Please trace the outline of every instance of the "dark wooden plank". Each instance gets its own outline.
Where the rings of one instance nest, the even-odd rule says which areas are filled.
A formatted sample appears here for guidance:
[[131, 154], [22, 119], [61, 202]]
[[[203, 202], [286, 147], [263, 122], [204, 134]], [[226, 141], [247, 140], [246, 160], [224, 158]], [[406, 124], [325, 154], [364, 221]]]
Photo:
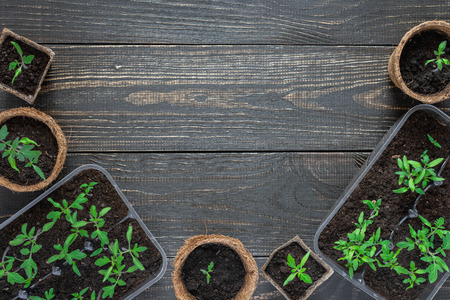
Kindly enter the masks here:
[[[95, 163], [103, 166], [109, 171], [132, 204], [169, 256], [169, 267], [163, 279], [136, 299], [175, 299], [170, 276], [173, 269], [173, 258], [186, 239], [194, 235], [206, 233], [205, 222], [209, 233], [226, 234], [240, 239], [255, 257], [259, 268], [263, 265], [271, 251], [294, 236], [299, 235], [312, 247], [313, 236], [321, 221], [366, 157], [368, 153], [283, 153], [177, 154], [70, 154], [63, 174], [84, 163]], [[336, 273], [310, 299], [353, 300], [366, 300], [371, 299]], [[0, 187], [0, 221], [22, 207], [40, 193], [15, 194]], [[272, 286], [261, 277], [253, 299], [283, 299]], [[444, 286], [435, 299], [448, 299], [450, 280]]]
[[[69, 151], [314, 151], [371, 150], [398, 117], [415, 104], [391, 83], [387, 75], [387, 61], [393, 47], [326, 47], [304, 46], [55, 46], [56, 59], [43, 88], [44, 93], [37, 98], [35, 106], [55, 117], [69, 138]], [[0, 109], [21, 106], [26, 103], [2, 91]], [[450, 112], [450, 101], [437, 104], [446, 111]]]
[[0, 14], [0, 25], [43, 43], [116, 43], [227, 44], [397, 44], [403, 34], [413, 26], [425, 21], [436, 19], [449, 20], [450, 16], [448, 1], [436, 1], [425, 4], [422, 0], [404, 0], [379, 2], [370, 0], [354, 1], [339, 0], [327, 1], [309, 1], [285, 0], [281, 1], [261, 0], [242, 1], [234, 0], [212, 0], [153, 1], [147, 0], [133, 1], [111, 0], [44, 0], [37, 2], [21, 1], [3, 2]]
[[[94, 163], [102, 166], [108, 170], [136, 210], [166, 250], [168, 255], [173, 257], [186, 238], [196, 234], [217, 233], [238, 237], [255, 256], [267, 256], [278, 245], [298, 234], [311, 246], [315, 231], [343, 189], [366, 157], [365, 153], [179, 153], [160, 154], [113, 153], [109, 154], [70, 154], [62, 175], [67, 174], [78, 166], [87, 163]], [[0, 216], [5, 217], [14, 213], [41, 193], [16, 194], [1, 187], [0, 192]]]

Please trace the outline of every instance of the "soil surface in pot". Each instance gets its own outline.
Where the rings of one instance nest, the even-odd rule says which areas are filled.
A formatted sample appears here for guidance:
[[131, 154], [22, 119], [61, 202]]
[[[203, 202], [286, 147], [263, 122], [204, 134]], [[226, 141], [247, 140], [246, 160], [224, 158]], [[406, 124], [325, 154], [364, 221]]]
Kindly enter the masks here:
[[[211, 243], [199, 246], [190, 253], [186, 259], [181, 271], [181, 277], [188, 291], [196, 298], [202, 300], [210, 299], [221, 300], [232, 299], [240, 290], [244, 284], [245, 274], [245, 270], [239, 255], [232, 249], [224, 245]], [[209, 284], [207, 284], [206, 275], [199, 270], [201, 269], [207, 270], [211, 261], [215, 263]]]
[[[129, 210], [104, 174], [96, 170], [87, 170], [78, 174], [48, 196], [55, 201], [61, 203], [64, 198], [71, 204], [84, 189], [79, 189], [82, 183], [97, 182], [88, 198], [83, 210], [78, 210], [77, 221], [88, 220], [89, 216], [89, 209], [92, 205], [96, 206], [98, 212], [105, 207], [111, 207], [110, 211], [104, 216], [105, 222], [103, 230], [108, 232], [108, 237], [111, 243], [118, 239], [120, 248], [127, 247], [126, 233], [129, 225], [133, 225], [133, 231], [131, 244], [148, 247], [139, 258], [146, 270], [123, 275], [121, 279], [126, 282], [126, 286], [116, 287], [113, 299], [120, 299], [140, 286], [155, 275], [162, 265], [162, 258], [160, 253], [151, 241], [135, 219], [127, 217]], [[73, 299], [70, 295], [90, 286], [88, 293], [89, 297], [93, 291], [102, 292], [102, 288], [110, 284], [102, 282], [103, 276], [98, 273], [100, 268], [94, 264], [97, 259], [109, 254], [105, 249], [100, 255], [91, 258], [89, 254], [101, 247], [97, 239], [78, 237], [69, 250], [81, 249], [89, 256], [76, 263], [82, 276], [76, 275], [68, 264], [61, 260], [51, 264], [46, 263], [49, 258], [59, 252], [52, 247], [56, 244], [63, 244], [71, 229], [70, 225], [62, 216], [50, 231], [42, 233], [37, 239], [37, 243], [44, 246], [33, 256], [38, 268], [38, 273], [31, 287], [25, 289], [19, 284], [12, 285], [6, 282], [6, 278], [0, 278], [0, 299], [12, 299], [16, 297], [20, 290], [24, 290], [30, 295], [44, 297], [44, 292], [54, 287], [55, 299]], [[28, 230], [32, 227], [39, 229], [49, 221], [45, 218], [49, 212], [55, 210], [47, 198], [42, 200], [4, 228], [0, 230], [0, 240], [6, 241], [0, 245], [0, 253], [4, 254], [9, 242], [20, 233], [22, 224], [27, 223]], [[20, 252], [21, 246], [10, 247], [5, 255], [24, 259]], [[125, 255], [124, 264], [128, 267], [132, 265], [131, 257]], [[84, 227], [90, 234], [94, 228], [93, 224]], [[25, 276], [22, 269], [19, 274]]]
[[426, 61], [437, 58], [433, 51], [437, 51], [439, 44], [443, 41], [448, 40], [446, 50], [444, 50], [445, 54], [440, 57], [450, 59], [450, 50], [449, 52], [450, 41], [446, 34], [435, 31], [424, 31], [412, 37], [405, 45], [402, 52], [400, 60], [400, 69], [401, 75], [406, 85], [414, 92], [422, 94], [432, 94], [443, 90], [450, 82], [450, 66], [444, 65], [442, 70], [438, 70], [436, 63], [430, 63], [425, 66]]
[[[50, 57], [44, 52], [42, 52], [35, 48], [27, 44], [17, 40], [10, 36], [7, 36], [2, 44], [0, 48], [0, 74], [1, 82], [22, 93], [29, 95], [33, 95], [38, 87], [40, 80], [50, 59]], [[16, 78], [13, 84], [11, 84], [15, 71], [9, 70], [9, 64], [16, 60], [21, 61], [20, 56], [15, 48], [11, 43], [11, 41], [18, 43], [22, 50], [25, 56], [33, 55], [35, 56], [31, 63], [22, 68], [22, 73], [18, 76]]]
[[[407, 224], [411, 224], [416, 230], [421, 228], [420, 219], [407, 219], [397, 230], [396, 226], [413, 205], [418, 195], [409, 191], [403, 194], [396, 194], [391, 191], [398, 188], [398, 176], [394, 173], [399, 170], [396, 159], [405, 155], [408, 159], [420, 161], [420, 155], [427, 149], [430, 159], [445, 158], [450, 154], [450, 130], [446, 124], [423, 111], [419, 111], [410, 116], [410, 117], [352, 193], [344, 204], [324, 229], [319, 238], [319, 247], [323, 253], [345, 269], [345, 262], [337, 260], [344, 255], [333, 248], [338, 240], [347, 240], [347, 234], [356, 230], [355, 224], [362, 210], [367, 218], [371, 210], [361, 201], [382, 199], [380, 214], [373, 219], [374, 223], [369, 227], [366, 236], [370, 236], [380, 227], [382, 238], [388, 239], [391, 232], [395, 229], [394, 240], [395, 244], [406, 237], [404, 234], [409, 234], [409, 228]], [[427, 286], [428, 282], [406, 291], [406, 284], [402, 283], [406, 275], [397, 276], [396, 272], [377, 268], [382, 271], [373, 272], [368, 268], [359, 267], [358, 271], [365, 270], [365, 283], [372, 289], [388, 299], [414, 299]], [[417, 204], [418, 212], [432, 223], [441, 216], [446, 219], [445, 228], [450, 230], [450, 183], [450, 164], [446, 165], [440, 176], [446, 179], [441, 186], [430, 188]], [[402, 250], [399, 257], [400, 263], [407, 268], [412, 258], [418, 266], [421, 262], [416, 252]], [[428, 133], [442, 145], [442, 149], [437, 148], [427, 138]], [[434, 168], [437, 172], [441, 165]]]
[[[291, 299], [298, 299], [304, 296], [306, 292], [312, 285], [302, 281], [297, 277], [292, 281], [283, 287], [285, 281], [291, 273], [291, 268], [286, 265], [288, 253], [295, 259], [296, 264], [300, 263], [302, 258], [306, 255], [307, 251], [301, 247], [302, 246], [294, 242], [276, 252], [272, 257], [265, 270], [265, 271], [286, 293]], [[305, 273], [311, 277], [313, 283], [317, 281], [325, 274], [326, 270], [321, 264], [314, 260], [311, 255], [304, 266], [306, 269]]]
[[[37, 150], [42, 152], [36, 165], [43, 171], [46, 178], [49, 177], [56, 163], [58, 152], [58, 145], [55, 137], [48, 126], [44, 123], [29, 117], [14, 117], [1, 124], [0, 123], [0, 128], [4, 125], [6, 125], [9, 133], [5, 140], [12, 141], [17, 138], [27, 137], [37, 143], [39, 147], [35, 146], [33, 150]], [[16, 164], [21, 173], [11, 168], [11, 167], [6, 156], [5, 158], [0, 159], [0, 174], [11, 182], [17, 184], [26, 186], [38, 183], [42, 181], [42, 178], [36, 173], [32, 167], [25, 167], [27, 161], [22, 162], [16, 159]]]

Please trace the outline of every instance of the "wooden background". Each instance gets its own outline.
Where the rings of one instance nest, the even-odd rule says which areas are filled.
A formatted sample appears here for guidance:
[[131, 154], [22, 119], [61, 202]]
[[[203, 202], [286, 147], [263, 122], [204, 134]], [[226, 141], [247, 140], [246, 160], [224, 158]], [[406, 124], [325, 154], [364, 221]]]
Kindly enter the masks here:
[[[389, 81], [386, 61], [405, 32], [419, 23], [435, 19], [450, 21], [450, 4], [446, 1], [400, 0], [392, 1], [350, 0], [176, 0], [66, 0], [12, 1], [0, 0], [0, 25], [53, 49], [56, 53], [55, 60], [34, 106], [54, 117], [69, 139], [69, 154], [61, 177], [82, 164], [97, 163], [108, 170], [167, 253], [170, 265], [163, 279], [140, 295], [136, 299], [175, 299], [170, 277], [174, 255], [188, 237], [205, 233], [205, 222], [209, 232], [237, 237], [246, 245], [261, 267], [272, 250], [298, 234], [312, 247], [313, 236], [320, 223], [368, 155], [394, 122], [411, 107], [419, 103], [406, 96]], [[335, 274], [312, 295], [311, 299], [371, 299], [340, 276]], [[0, 187], [0, 221], [3, 221], [41, 193], [16, 194]], [[278, 291], [261, 277], [253, 299], [283, 299]], [[0, 110], [27, 105], [24, 101], [0, 91]], [[450, 299], [450, 281], [448, 281], [434, 299]], [[435, 105], [450, 115], [450, 101]]]

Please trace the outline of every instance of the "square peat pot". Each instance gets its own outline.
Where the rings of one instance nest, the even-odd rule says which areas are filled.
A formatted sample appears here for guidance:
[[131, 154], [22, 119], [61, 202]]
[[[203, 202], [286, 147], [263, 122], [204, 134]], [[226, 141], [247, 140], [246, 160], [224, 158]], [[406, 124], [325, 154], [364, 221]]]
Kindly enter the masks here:
[[[296, 236], [294, 238], [279, 247], [273, 251], [261, 269], [262, 276], [272, 284], [287, 300], [304, 300], [310, 297], [312, 293], [334, 273], [332, 269], [306, 245], [300, 237]], [[297, 277], [285, 286], [282, 286], [284, 282], [291, 273], [291, 269], [286, 265], [288, 253], [295, 259], [297, 265], [301, 260], [310, 250], [310, 255], [304, 266], [306, 269], [305, 273], [309, 275], [312, 280], [311, 284], [303, 282]]]
[[[4, 28], [0, 37], [0, 89], [10, 93], [24, 100], [30, 104], [33, 104], [40, 90], [45, 77], [49, 69], [55, 54], [51, 49], [38, 44], [25, 37], [18, 35], [6, 28]], [[10, 64], [15, 61], [20, 63], [23, 61], [27, 62], [22, 68], [21, 73], [14, 79], [17, 68], [11, 71]], [[18, 44], [22, 52], [24, 59], [22, 60], [16, 48], [10, 43], [12, 41]], [[28, 63], [25, 58], [31, 55], [35, 57]]]
[[[416, 153], [420, 146], [429, 151], [430, 160], [440, 157], [434, 155], [444, 155], [448, 157], [450, 117], [432, 105], [423, 104], [415, 106], [396, 122], [379, 143], [335, 204], [330, 213], [320, 226], [314, 237], [314, 249], [317, 254], [338, 273], [375, 299], [432, 299], [449, 276], [449, 272], [439, 273], [438, 279], [433, 283], [428, 283], [428, 273], [424, 276], [427, 282], [406, 291], [407, 285], [401, 282], [407, 277], [393, 278], [397, 275], [395, 271], [377, 267], [377, 272], [381, 271], [387, 274], [384, 280], [384, 289], [389, 291], [377, 292], [378, 287], [374, 282], [375, 272], [365, 265], [359, 267], [351, 279], [344, 261], [337, 260], [344, 256], [340, 251], [332, 249], [336, 240], [347, 239], [347, 233], [353, 232], [360, 212], [363, 211], [366, 219], [371, 210], [361, 201], [382, 199], [380, 214], [374, 218], [373, 230], [382, 226], [382, 220], [390, 230], [381, 231], [381, 237], [385, 239], [391, 238], [394, 245], [404, 238], [403, 232], [409, 232], [408, 223], [420, 224], [419, 219], [411, 215], [407, 217], [409, 209], [413, 203], [418, 203], [417, 210], [419, 216], [432, 210], [425, 203], [437, 201], [429, 205], [439, 207], [439, 213], [447, 214], [447, 206], [450, 202], [449, 195], [445, 193], [449, 188], [450, 177], [446, 179], [442, 185], [430, 188], [419, 202], [416, 202], [418, 195], [410, 191], [404, 194], [396, 194], [391, 191], [399, 188], [398, 177], [394, 172], [399, 170], [396, 159], [405, 155], [411, 160], [419, 160], [421, 155]], [[441, 144], [443, 149], [439, 149], [428, 140], [428, 133], [439, 142], [448, 144]], [[399, 292], [398, 296], [393, 297], [390, 293], [396, 286], [399, 290], [403, 284], [403, 292]], [[443, 163], [434, 170], [442, 166], [444, 173], [450, 174], [449, 164]], [[390, 179], [385, 181], [376, 179], [377, 173]], [[449, 228], [450, 218], [445, 217], [445, 229]], [[410, 139], [411, 135], [413, 143], [404, 143], [404, 139]], [[436, 219], [442, 215], [427, 216], [432, 220]], [[373, 234], [368, 229], [367, 238]], [[401, 251], [407, 253], [406, 248]], [[404, 267], [409, 269], [409, 264]]]
[[[138, 259], [144, 268], [121, 276], [126, 285], [121, 284], [116, 286], [113, 299], [132, 299], [161, 279], [167, 269], [167, 259], [164, 251], [105, 169], [96, 165], [85, 165], [76, 169], [48, 190], [0, 225], [0, 238], [3, 242], [0, 246], [2, 258], [15, 257], [24, 260], [29, 256], [20, 249], [28, 247], [23, 244], [11, 246], [9, 242], [22, 233], [24, 223], [28, 224], [26, 231], [33, 231], [37, 234], [36, 243], [43, 246], [32, 256], [37, 268], [36, 275], [28, 287], [24, 284], [9, 284], [4, 275], [0, 280], [0, 299], [27, 299], [31, 296], [44, 297], [44, 292], [53, 287], [56, 300], [74, 298], [70, 296], [88, 287], [83, 298], [90, 299], [93, 291], [98, 295], [103, 292], [103, 287], [113, 284], [108, 281], [103, 282], [103, 275], [99, 274], [99, 269], [108, 269], [110, 264], [100, 267], [94, 263], [100, 258], [111, 257], [115, 247], [101, 244], [99, 239], [92, 235], [96, 228], [92, 222], [79, 229], [86, 229], [88, 236], [79, 235], [70, 246], [68, 251], [77, 250], [86, 254], [82, 259], [73, 259], [81, 276], [77, 275], [73, 266], [64, 259], [48, 262], [50, 257], [60, 253], [53, 245], [65, 244], [66, 238], [73, 232], [73, 228], [63, 213], [49, 230], [42, 230], [51, 220], [47, 218], [49, 212], [59, 210], [47, 199], [51, 198], [55, 202], [64, 205], [64, 198], [72, 214], [77, 213], [76, 221], [89, 221], [92, 217], [91, 207], [95, 206], [98, 215], [103, 215], [104, 223], [100, 230], [106, 232], [111, 246], [117, 239], [119, 251], [125, 251], [136, 244], [146, 248], [142, 253], [140, 248]], [[135, 264], [131, 256], [125, 252], [123, 262], [127, 269]], [[12, 269], [26, 279], [25, 269], [19, 268], [20, 262], [15, 261]], [[88, 200], [81, 203], [82, 208], [70, 207], [80, 197]], [[97, 182], [90, 190], [86, 191], [86, 185], [79, 187], [92, 182]], [[101, 249], [101, 253], [91, 258], [91, 254]], [[132, 231], [130, 236], [130, 226]]]

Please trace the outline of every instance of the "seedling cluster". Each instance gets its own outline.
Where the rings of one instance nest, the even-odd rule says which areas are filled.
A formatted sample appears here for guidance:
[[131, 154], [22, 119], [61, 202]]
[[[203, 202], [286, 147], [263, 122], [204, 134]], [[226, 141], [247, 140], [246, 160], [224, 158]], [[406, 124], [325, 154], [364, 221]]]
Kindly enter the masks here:
[[[422, 216], [418, 215], [421, 222], [421, 228], [415, 229], [409, 224], [409, 235], [403, 240], [394, 245], [392, 241], [393, 231], [388, 239], [382, 239], [381, 234], [381, 229], [377, 228], [371, 236], [367, 236], [367, 231], [373, 220], [379, 213], [381, 205], [381, 198], [376, 201], [363, 200], [363, 203], [367, 205], [371, 211], [369, 218], [364, 218], [364, 212], [360, 213], [358, 220], [355, 224], [356, 228], [353, 232], [347, 234], [347, 239], [335, 242], [335, 249], [340, 251], [345, 255], [338, 260], [346, 260], [346, 265], [352, 278], [359, 267], [366, 264], [376, 272], [377, 267], [391, 269], [400, 275], [407, 275], [403, 282], [407, 285], [406, 290], [418, 285], [428, 280], [431, 284], [437, 280], [438, 272], [448, 272], [449, 268], [442, 258], [446, 256], [445, 250], [450, 250], [450, 232], [444, 228], [445, 221], [443, 217], [438, 218], [433, 224]], [[427, 190], [430, 182], [439, 182], [444, 180], [433, 168], [442, 163], [443, 157], [431, 161], [426, 150], [421, 156], [421, 162], [409, 160], [405, 156], [397, 161], [400, 171], [395, 173], [400, 176], [398, 183], [405, 186], [392, 192], [396, 193], [405, 193], [409, 191], [419, 193], [419, 199]], [[427, 268], [419, 268], [417, 261], [410, 261], [407, 266], [402, 266], [398, 260], [399, 254], [405, 251], [411, 251], [419, 249], [420, 260], [426, 264]], [[441, 148], [440, 144], [428, 134], [429, 141], [437, 147]], [[401, 226], [406, 217], [399, 222], [396, 227]]]
[[14, 139], [14, 141], [6, 140], [9, 133], [6, 125], [3, 125], [0, 130], [0, 152], [2, 152], [2, 158], [7, 158], [11, 168], [15, 170], [20, 173], [20, 171], [16, 165], [16, 158], [22, 162], [27, 161], [25, 167], [33, 167], [34, 171], [44, 180], [46, 180], [45, 176], [41, 169], [36, 165], [41, 154], [41, 152], [33, 149], [35, 146], [39, 146], [36, 142], [26, 137], [18, 138]]
[[312, 279], [309, 275], [305, 273], [306, 269], [304, 266], [306, 263], [310, 255], [310, 251], [308, 251], [306, 255], [302, 258], [300, 263], [297, 265], [294, 258], [289, 254], [288, 254], [286, 263], [291, 269], [291, 273], [285, 281], [283, 285], [284, 286], [288, 284], [290, 282], [296, 277], [297, 277], [302, 281], [306, 283], [311, 284], [312, 283]]
[[[48, 198], [55, 210], [48, 213], [47, 217], [49, 221], [40, 228], [33, 227], [29, 230], [26, 223], [22, 225], [20, 234], [8, 244], [11, 244], [4, 253], [0, 265], [0, 278], [6, 277], [8, 284], [22, 284], [24, 288], [29, 287], [38, 273], [38, 267], [33, 258], [43, 246], [37, 243], [39, 236], [46, 232], [51, 230], [57, 221], [61, 220], [70, 224], [70, 233], [65, 239], [63, 244], [56, 244], [52, 246], [57, 252], [48, 259], [47, 263], [51, 264], [57, 261], [61, 261], [71, 266], [74, 273], [81, 276], [77, 263], [87, 257], [84, 249], [73, 249], [74, 242], [79, 238], [98, 240], [101, 246], [90, 255], [92, 257], [97, 255], [104, 254], [102, 258], [96, 260], [94, 264], [100, 268], [106, 266], [106, 269], [101, 269], [97, 272], [103, 276], [103, 282], [107, 281], [112, 284], [103, 287], [102, 298], [113, 297], [116, 286], [123, 286], [127, 283], [121, 278], [124, 273], [132, 273], [138, 270], [145, 270], [138, 258], [148, 248], [140, 246], [136, 243], [131, 245], [133, 227], [129, 226], [126, 235], [127, 247], [120, 247], [117, 239], [110, 244], [107, 232], [102, 229], [105, 223], [104, 218], [111, 208], [107, 207], [98, 212], [94, 205], [89, 208], [90, 216], [89, 220], [77, 220], [77, 213], [83, 209], [93, 188], [98, 182], [80, 185], [83, 190], [70, 205], [65, 199], [60, 203]], [[21, 246], [19, 257], [7, 256], [9, 248]], [[54, 289], [45, 292], [45, 299], [38, 296], [30, 296], [30, 300], [52, 299]], [[90, 287], [86, 287], [82, 290], [72, 294], [73, 298], [81, 300]], [[133, 265], [127, 266], [124, 261], [126, 254], [131, 258]], [[91, 300], [95, 299], [95, 290], [91, 294]]]

